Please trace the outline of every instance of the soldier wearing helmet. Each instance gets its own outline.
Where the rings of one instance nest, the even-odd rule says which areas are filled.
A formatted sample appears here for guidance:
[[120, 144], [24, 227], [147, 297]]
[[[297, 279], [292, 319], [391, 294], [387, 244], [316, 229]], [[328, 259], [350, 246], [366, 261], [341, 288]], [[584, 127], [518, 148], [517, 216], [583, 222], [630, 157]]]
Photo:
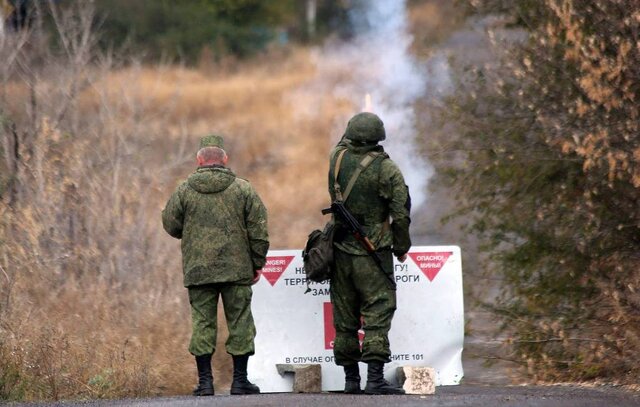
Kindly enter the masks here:
[[[359, 362], [367, 363], [367, 381], [364, 392], [368, 394], [404, 394], [403, 390], [388, 383], [383, 376], [384, 364], [390, 362], [391, 355], [388, 334], [396, 307], [396, 289], [393, 277], [393, 255], [403, 262], [411, 245], [409, 233], [410, 215], [410, 196], [401, 171], [378, 143], [387, 137], [383, 122], [376, 114], [365, 112], [356, 115], [349, 121], [343, 138], [330, 154], [329, 191], [332, 201], [336, 199], [334, 184], [336, 165], [341, 154], [337, 179], [340, 189], [344, 191], [357, 168], [368, 154], [374, 158], [359, 175], [345, 201], [345, 206], [364, 228], [382, 260], [385, 276], [358, 241], [341, 227], [340, 221], [336, 218], [336, 230], [334, 239], [335, 272], [331, 280], [330, 290], [336, 336], [334, 344], [335, 362], [345, 368], [345, 393], [361, 393]], [[361, 328], [365, 331], [365, 336], [361, 348], [357, 332]]]

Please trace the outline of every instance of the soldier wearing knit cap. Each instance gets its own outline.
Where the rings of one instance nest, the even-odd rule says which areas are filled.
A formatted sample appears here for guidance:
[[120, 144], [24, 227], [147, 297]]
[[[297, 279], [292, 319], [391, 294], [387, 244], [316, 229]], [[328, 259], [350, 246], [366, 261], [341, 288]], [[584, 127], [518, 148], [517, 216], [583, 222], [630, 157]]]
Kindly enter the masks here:
[[171, 236], [182, 240], [181, 244], [184, 284], [188, 291], [192, 314], [192, 334], [189, 350], [195, 357], [198, 373], [198, 385], [194, 392], [196, 396], [214, 395], [211, 361], [215, 349], [217, 330], [217, 311], [218, 297], [222, 298], [229, 334], [225, 350], [232, 355], [234, 366], [231, 394], [258, 394], [260, 389], [247, 379], [247, 365], [249, 356], [254, 354], [254, 340], [256, 332], [251, 310], [252, 286], [259, 276], [258, 271], [264, 266], [269, 245], [267, 229], [267, 212], [260, 198], [249, 182], [236, 176], [226, 165], [228, 160], [224, 147], [223, 137], [219, 135], [207, 135], [200, 140], [200, 148], [197, 154], [198, 168], [172, 194], [162, 214], [163, 227]]
[[221, 135], [211, 134], [212, 135], [208, 135], [201, 138], [199, 147], [200, 149], [208, 147], [216, 147], [224, 150], [224, 140], [222, 136]]

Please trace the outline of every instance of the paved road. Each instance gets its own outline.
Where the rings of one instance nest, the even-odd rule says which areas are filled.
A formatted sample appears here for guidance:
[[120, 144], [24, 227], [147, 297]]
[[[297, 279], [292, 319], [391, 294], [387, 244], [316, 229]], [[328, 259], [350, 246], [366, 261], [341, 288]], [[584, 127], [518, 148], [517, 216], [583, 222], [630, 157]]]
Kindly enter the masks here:
[[621, 407], [640, 406], [640, 393], [629, 393], [613, 387], [542, 386], [480, 386], [462, 385], [438, 387], [435, 395], [425, 396], [387, 396], [345, 395], [337, 393], [309, 394], [270, 394], [250, 396], [234, 396], [222, 395], [211, 397], [176, 397], [168, 398], [56, 403], [58, 405], [81, 407], [95, 406], [116, 407], [125, 406], [148, 407], [161, 407], [170, 406], [183, 407], [198, 406], [245, 407], [262, 406], [267, 407], [292, 406], [354, 407], [411, 406], [436, 407], [471, 406], [504, 407], [510, 406], [527, 407]]

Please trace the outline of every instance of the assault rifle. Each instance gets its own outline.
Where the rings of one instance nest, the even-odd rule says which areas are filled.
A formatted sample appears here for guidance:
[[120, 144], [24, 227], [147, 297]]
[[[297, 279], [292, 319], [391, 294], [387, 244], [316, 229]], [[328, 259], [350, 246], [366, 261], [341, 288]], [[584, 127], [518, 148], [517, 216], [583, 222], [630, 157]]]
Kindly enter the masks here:
[[372, 258], [384, 276], [387, 278], [393, 288], [396, 285], [392, 278], [384, 269], [382, 265], [382, 261], [374, 246], [366, 235], [362, 227], [358, 221], [348, 210], [345, 206], [344, 202], [336, 200], [331, 205], [329, 208], [322, 209], [322, 214], [325, 215], [331, 213], [333, 214], [345, 224], [349, 231], [362, 246]]

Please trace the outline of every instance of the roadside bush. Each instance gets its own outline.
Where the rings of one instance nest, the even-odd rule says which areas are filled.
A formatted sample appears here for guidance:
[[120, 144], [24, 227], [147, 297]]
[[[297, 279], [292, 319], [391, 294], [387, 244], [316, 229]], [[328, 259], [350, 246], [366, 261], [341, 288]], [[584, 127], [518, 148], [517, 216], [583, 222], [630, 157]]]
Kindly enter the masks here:
[[448, 117], [461, 136], [449, 145], [457, 159], [437, 162], [442, 181], [456, 188], [463, 212], [474, 218], [468, 229], [482, 237], [489, 257], [488, 267], [496, 271], [502, 283], [502, 293], [491, 306], [510, 336], [506, 343], [510, 359], [518, 361], [536, 380], [587, 380], [599, 377], [636, 381], [640, 364], [640, 192], [640, 49], [638, 45], [640, 6], [634, 1], [611, 0], [587, 2], [547, 0], [541, 2], [517, 1], [507, 7], [500, 1], [470, 1], [477, 11], [512, 13], [510, 21], [528, 32], [524, 43], [511, 43], [508, 52], [502, 54], [499, 63], [471, 69], [459, 77], [459, 91], [450, 101]]

